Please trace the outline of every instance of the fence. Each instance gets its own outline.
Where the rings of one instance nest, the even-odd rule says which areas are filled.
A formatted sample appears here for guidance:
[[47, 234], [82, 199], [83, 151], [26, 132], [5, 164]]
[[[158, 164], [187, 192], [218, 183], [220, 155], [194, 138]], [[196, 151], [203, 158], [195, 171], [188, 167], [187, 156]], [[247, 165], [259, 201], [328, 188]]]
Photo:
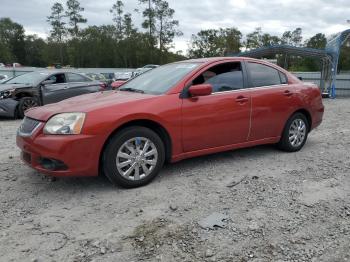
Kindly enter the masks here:
[[[336, 96], [339, 97], [350, 97], [350, 75], [349, 73], [346, 73], [342, 74], [338, 74], [336, 78]], [[302, 78], [304, 82], [311, 82], [316, 83], [319, 87], [320, 85], [321, 73], [317, 72], [293, 72], [295, 75]]]

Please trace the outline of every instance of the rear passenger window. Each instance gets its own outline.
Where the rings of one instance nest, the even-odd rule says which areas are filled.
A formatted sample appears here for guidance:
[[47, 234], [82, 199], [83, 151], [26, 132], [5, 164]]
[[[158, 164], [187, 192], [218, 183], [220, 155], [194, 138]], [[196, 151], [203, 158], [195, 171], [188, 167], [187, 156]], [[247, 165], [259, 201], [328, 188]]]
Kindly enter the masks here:
[[261, 64], [248, 62], [247, 65], [248, 69], [250, 73], [251, 80], [253, 87], [268, 86], [273, 85], [277, 85], [281, 84], [281, 80], [280, 78], [279, 71], [271, 67]]
[[72, 73], [68, 73], [68, 81], [71, 82], [84, 82], [91, 81], [91, 80], [81, 75]]

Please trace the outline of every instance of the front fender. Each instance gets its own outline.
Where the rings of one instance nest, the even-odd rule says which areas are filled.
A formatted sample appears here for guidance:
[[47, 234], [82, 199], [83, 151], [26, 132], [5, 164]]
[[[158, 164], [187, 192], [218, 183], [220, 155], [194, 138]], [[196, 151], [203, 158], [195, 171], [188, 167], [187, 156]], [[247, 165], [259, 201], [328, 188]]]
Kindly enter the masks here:
[[0, 116], [7, 117], [15, 117], [16, 115], [16, 110], [18, 103], [19, 102], [11, 98], [6, 98], [8, 99], [1, 99], [0, 102]]

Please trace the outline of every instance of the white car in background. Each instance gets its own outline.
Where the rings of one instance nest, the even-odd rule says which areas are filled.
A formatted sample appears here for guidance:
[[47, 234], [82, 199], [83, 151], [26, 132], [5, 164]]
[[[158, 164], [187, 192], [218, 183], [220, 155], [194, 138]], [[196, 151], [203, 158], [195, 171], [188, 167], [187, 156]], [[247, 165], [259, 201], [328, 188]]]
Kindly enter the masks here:
[[4, 82], [10, 78], [6, 75], [0, 74], [0, 84]]
[[159, 65], [149, 64], [142, 67], [143, 68], [138, 68], [132, 73], [132, 77], [135, 77], [146, 72], [155, 68], [159, 67]]
[[118, 80], [127, 80], [131, 78], [133, 73], [134, 72], [117, 72], [115, 73], [114, 74], [115, 78], [113, 79]]

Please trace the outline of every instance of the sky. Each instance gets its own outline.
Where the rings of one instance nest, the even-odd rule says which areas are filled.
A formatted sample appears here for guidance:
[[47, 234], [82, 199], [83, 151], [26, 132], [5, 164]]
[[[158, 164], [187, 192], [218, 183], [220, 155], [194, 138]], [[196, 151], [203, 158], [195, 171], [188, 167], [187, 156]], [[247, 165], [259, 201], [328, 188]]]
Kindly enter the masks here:
[[[303, 31], [304, 40], [320, 32], [328, 36], [346, 29], [350, 27], [347, 22], [350, 18], [350, 0], [168, 0], [171, 8], [175, 9], [175, 17], [180, 23], [179, 29], [185, 34], [175, 39], [175, 50], [182, 50], [186, 52], [191, 35], [196, 33], [203, 29], [214, 29], [222, 27], [237, 27], [244, 35], [253, 31], [257, 27], [261, 27], [263, 32], [281, 36], [280, 35], [285, 31], [301, 27]], [[50, 28], [45, 18], [50, 14], [50, 9], [54, 2], [60, 2], [64, 4], [65, 0], [0, 0], [0, 17], [9, 17], [14, 21], [23, 25], [27, 34], [36, 34], [44, 38], [49, 34]], [[87, 25], [112, 24], [112, 16], [108, 11], [116, 0], [80, 0], [81, 6], [85, 8], [83, 14], [88, 20]], [[140, 14], [134, 14], [134, 9], [143, 9], [138, 0], [124, 0], [125, 11], [133, 13], [133, 19], [136, 26], [141, 27], [142, 18]]]

